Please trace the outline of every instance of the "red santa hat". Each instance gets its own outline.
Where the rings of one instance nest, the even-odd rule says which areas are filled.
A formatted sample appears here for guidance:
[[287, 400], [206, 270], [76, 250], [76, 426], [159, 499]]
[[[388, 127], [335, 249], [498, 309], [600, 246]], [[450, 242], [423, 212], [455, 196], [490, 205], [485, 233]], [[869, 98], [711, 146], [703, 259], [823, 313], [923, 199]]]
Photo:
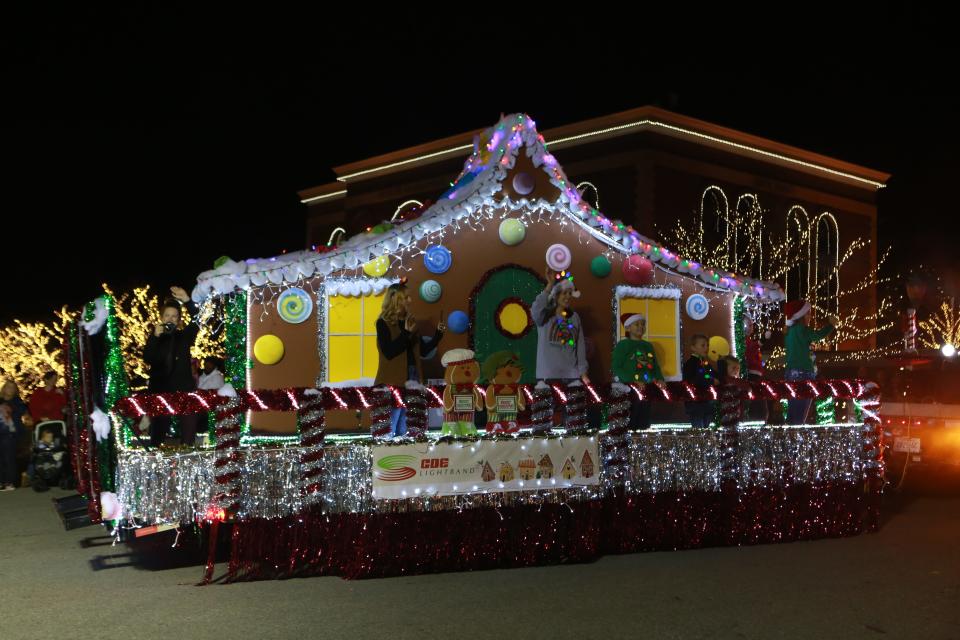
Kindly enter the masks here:
[[622, 324], [625, 329], [632, 324], [639, 321], [645, 321], [645, 317], [641, 314], [637, 313], [632, 314], [630, 313], [625, 313], [620, 315], [620, 320]]
[[796, 300], [785, 303], [784, 312], [787, 326], [791, 326], [798, 320], [809, 313], [811, 309], [811, 305], [804, 300]]

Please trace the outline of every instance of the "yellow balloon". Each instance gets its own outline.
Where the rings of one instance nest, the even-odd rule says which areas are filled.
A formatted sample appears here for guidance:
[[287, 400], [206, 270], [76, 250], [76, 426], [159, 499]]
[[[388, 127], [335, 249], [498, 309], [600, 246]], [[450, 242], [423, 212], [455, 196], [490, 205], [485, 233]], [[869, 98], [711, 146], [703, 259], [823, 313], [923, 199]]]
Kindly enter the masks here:
[[717, 362], [720, 357], [724, 357], [730, 355], [730, 346], [728, 340], [720, 336], [713, 336], [709, 338], [708, 355], [709, 359], [713, 362]]
[[362, 265], [365, 274], [371, 277], [382, 277], [388, 270], [390, 263], [387, 256], [380, 256]]
[[284, 345], [281, 339], [275, 335], [267, 334], [257, 339], [254, 345], [254, 355], [257, 361], [266, 365], [273, 365], [279, 362], [284, 356]]

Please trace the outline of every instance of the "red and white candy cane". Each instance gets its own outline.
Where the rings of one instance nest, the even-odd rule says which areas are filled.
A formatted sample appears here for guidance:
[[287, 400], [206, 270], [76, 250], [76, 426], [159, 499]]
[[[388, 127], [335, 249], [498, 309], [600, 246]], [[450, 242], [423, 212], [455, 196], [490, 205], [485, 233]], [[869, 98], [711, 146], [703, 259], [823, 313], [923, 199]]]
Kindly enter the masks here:
[[306, 389], [305, 397], [298, 409], [298, 414], [300, 429], [300, 442], [303, 449], [301, 455], [301, 493], [307, 505], [313, 504], [319, 501], [323, 487], [322, 477], [323, 471], [323, 459], [325, 436], [325, 422], [324, 397], [320, 389]]
[[369, 394], [371, 427], [371, 435], [375, 438], [381, 438], [390, 436], [392, 432], [391, 423], [391, 415], [394, 408], [394, 398], [390, 387], [384, 385], [372, 388]]
[[550, 433], [553, 425], [554, 411], [554, 401], [553, 390], [545, 383], [539, 382], [534, 388], [530, 405], [530, 416], [533, 435], [544, 435]]
[[631, 404], [631, 395], [635, 392], [629, 385], [618, 383], [612, 383], [607, 408], [607, 423], [608, 427], [601, 440], [603, 454], [608, 483], [614, 485], [621, 485], [626, 482], [629, 470], [629, 444], [631, 436], [628, 430]]
[[426, 433], [428, 424], [427, 414], [428, 400], [424, 387], [418, 384], [407, 383], [402, 399], [407, 411], [406, 419], [407, 435], [413, 438], [423, 437]]
[[565, 427], [572, 430], [585, 428], [587, 425], [587, 402], [586, 389], [580, 381], [575, 381], [567, 386], [566, 391], [567, 402], [566, 403], [566, 416]]
[[217, 407], [215, 428], [216, 446], [214, 467], [216, 484], [214, 498], [214, 506], [218, 509], [218, 519], [225, 519], [230, 514], [235, 514], [240, 508], [240, 484], [239, 447], [241, 435], [241, 422], [243, 415], [243, 409], [239, 398], [231, 397]]

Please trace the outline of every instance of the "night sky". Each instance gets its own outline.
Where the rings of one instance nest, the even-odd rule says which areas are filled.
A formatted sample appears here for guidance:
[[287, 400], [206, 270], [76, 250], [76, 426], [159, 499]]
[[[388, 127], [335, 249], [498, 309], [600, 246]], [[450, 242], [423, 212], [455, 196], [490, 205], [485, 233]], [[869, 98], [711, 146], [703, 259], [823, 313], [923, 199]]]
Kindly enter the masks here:
[[212, 16], [140, 14], [107, 26], [106, 16], [33, 16], [2, 21], [4, 54], [2, 140], [3, 243], [9, 287], [0, 319], [46, 320], [61, 304], [77, 306], [96, 296], [103, 280], [121, 290], [144, 282], [163, 289], [178, 283], [189, 289], [218, 256], [260, 257], [303, 248], [305, 211], [295, 191], [334, 180], [333, 166], [493, 124], [502, 112], [527, 111], [543, 129], [650, 104], [894, 174], [879, 203], [881, 244], [893, 244], [898, 265], [923, 261], [945, 271], [956, 260], [957, 177], [960, 173], [955, 53], [908, 11], [894, 10], [832, 26], [820, 15], [792, 35], [778, 27], [711, 26], [702, 31], [625, 19], [600, 20], [578, 15], [547, 25], [521, 12], [510, 22], [448, 22], [407, 13], [384, 20], [382, 26], [335, 16]]

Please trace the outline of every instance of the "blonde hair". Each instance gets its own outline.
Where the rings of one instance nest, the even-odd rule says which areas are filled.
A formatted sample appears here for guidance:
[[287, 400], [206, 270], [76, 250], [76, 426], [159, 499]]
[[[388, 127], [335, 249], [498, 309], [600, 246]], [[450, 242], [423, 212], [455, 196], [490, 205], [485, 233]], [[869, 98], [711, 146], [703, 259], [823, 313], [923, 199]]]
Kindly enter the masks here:
[[388, 287], [383, 300], [380, 316], [388, 325], [399, 323], [399, 313], [403, 297], [407, 295], [407, 288], [403, 286]]
[[12, 386], [14, 390], [13, 398], [18, 397], [20, 392], [19, 386], [14, 380], [10, 379], [5, 381], [0, 386], [0, 395], [1, 397], [8, 386]]

